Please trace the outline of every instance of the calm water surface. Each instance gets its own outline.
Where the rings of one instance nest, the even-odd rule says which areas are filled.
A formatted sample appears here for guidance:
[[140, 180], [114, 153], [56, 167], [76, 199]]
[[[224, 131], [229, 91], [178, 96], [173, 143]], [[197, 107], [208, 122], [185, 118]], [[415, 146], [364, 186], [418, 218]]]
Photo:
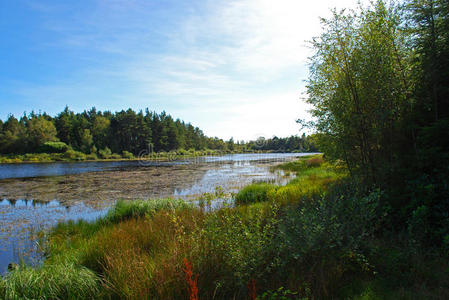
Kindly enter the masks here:
[[291, 177], [284, 175], [282, 171], [269, 172], [272, 166], [306, 154], [295, 154], [238, 154], [213, 157], [204, 157], [168, 162], [133, 161], [62, 163], [0, 164], [0, 273], [6, 272], [8, 263], [23, 261], [30, 264], [35, 264], [40, 262], [38, 231], [46, 230], [60, 221], [81, 219], [92, 220], [104, 215], [111, 206], [119, 199], [143, 199], [157, 197], [169, 197], [193, 200], [207, 192], [213, 192], [218, 185], [228, 192], [237, 192], [241, 187], [256, 181], [272, 182], [284, 185]]

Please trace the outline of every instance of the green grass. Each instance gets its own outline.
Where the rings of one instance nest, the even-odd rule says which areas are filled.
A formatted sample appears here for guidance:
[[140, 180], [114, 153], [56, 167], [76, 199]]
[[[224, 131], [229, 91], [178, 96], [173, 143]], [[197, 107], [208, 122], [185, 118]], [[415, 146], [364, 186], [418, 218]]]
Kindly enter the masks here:
[[67, 222], [58, 224], [48, 236], [47, 249], [48, 257], [43, 266], [37, 269], [22, 267], [0, 280], [0, 298], [49, 299], [189, 299], [185, 270], [185, 261], [192, 263], [193, 278], [198, 278], [197, 285], [200, 299], [249, 299], [255, 289], [260, 299], [272, 299], [283, 296], [304, 299], [411, 299], [424, 298], [447, 299], [449, 294], [449, 259], [437, 253], [421, 252], [411, 245], [408, 237], [378, 237], [385, 216], [389, 212], [382, 207], [382, 192], [376, 189], [360, 192], [341, 170], [313, 155], [278, 167], [296, 173], [297, 177], [285, 186], [254, 184], [244, 188], [236, 195], [236, 207], [227, 206], [217, 210], [203, 210], [181, 200], [165, 199], [118, 202], [105, 217], [95, 222]]
[[272, 189], [276, 189], [273, 185], [265, 183], [255, 183], [245, 187], [236, 194], [235, 199], [235, 203], [239, 205], [246, 204], [261, 202], [268, 200], [268, 195]]
[[192, 205], [180, 199], [152, 199], [148, 200], [122, 201], [117, 202], [113, 209], [109, 211], [103, 221], [116, 223], [128, 219], [132, 218], [147, 217], [151, 217], [157, 212], [163, 210], [170, 211], [186, 209], [192, 207]]
[[0, 298], [5, 299], [94, 299], [100, 296], [100, 290], [99, 279], [97, 275], [89, 269], [71, 264], [62, 264], [52, 265], [46, 264], [40, 268], [21, 267], [16, 271], [10, 273], [0, 281]]

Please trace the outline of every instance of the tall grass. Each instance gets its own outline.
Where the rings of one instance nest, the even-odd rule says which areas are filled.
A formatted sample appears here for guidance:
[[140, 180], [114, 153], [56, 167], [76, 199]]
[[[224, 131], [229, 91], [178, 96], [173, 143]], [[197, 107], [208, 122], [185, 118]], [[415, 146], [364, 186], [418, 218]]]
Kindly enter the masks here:
[[157, 212], [163, 210], [172, 210], [185, 209], [193, 206], [181, 199], [151, 199], [149, 200], [121, 201], [118, 201], [114, 207], [108, 213], [105, 218], [106, 221], [114, 222], [115, 223], [132, 218], [143, 217], [151, 217]]
[[[0, 297], [38, 299], [91, 299], [96, 297], [106, 299], [188, 299], [192, 297], [202, 299], [259, 299], [297, 298], [306, 299], [353, 298], [368, 299], [401, 297], [405, 299], [412, 298], [413, 292], [403, 292], [408, 287], [421, 296], [431, 296], [430, 288], [438, 287], [438, 295], [448, 295], [449, 289], [444, 287], [448, 264], [433, 264], [431, 276], [424, 257], [377, 243], [377, 235], [382, 225], [382, 216], [389, 213], [381, 204], [382, 192], [375, 189], [360, 194], [350, 181], [344, 179], [345, 173], [336, 170], [328, 163], [317, 157], [309, 157], [279, 167], [296, 172], [298, 176], [284, 187], [267, 184], [255, 184], [243, 189], [236, 197], [236, 207], [227, 206], [217, 210], [201, 210], [181, 200], [166, 199], [117, 203], [105, 217], [93, 223], [81, 222], [60, 223], [51, 233], [48, 240], [48, 258], [41, 269], [19, 268], [0, 281]], [[418, 284], [424, 282], [427, 286], [419, 290]]]
[[0, 298], [5, 299], [95, 299], [100, 297], [100, 292], [99, 279], [94, 272], [86, 268], [72, 264], [61, 264], [53, 265], [45, 264], [44, 266], [36, 269], [28, 267], [21, 267], [17, 270], [8, 274], [1, 280], [0, 287]]
[[239, 191], [235, 197], [235, 203], [239, 205], [243, 204], [247, 204], [266, 201], [268, 200], [268, 195], [271, 190], [275, 188], [273, 185], [265, 183], [255, 183], [245, 187]]

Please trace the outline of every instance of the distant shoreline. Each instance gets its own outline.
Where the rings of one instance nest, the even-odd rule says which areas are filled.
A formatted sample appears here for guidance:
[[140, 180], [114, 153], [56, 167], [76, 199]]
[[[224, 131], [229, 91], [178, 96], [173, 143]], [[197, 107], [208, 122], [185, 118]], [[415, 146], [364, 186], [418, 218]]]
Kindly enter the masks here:
[[84, 159], [63, 157], [63, 153], [37, 153], [17, 154], [0, 156], [0, 164], [22, 164], [45, 163], [51, 163], [64, 162], [68, 163], [85, 162], [109, 162], [132, 161], [147, 161], [164, 162], [180, 160], [184, 158], [189, 159], [198, 157], [213, 156], [220, 156], [232, 154], [254, 154], [261, 153], [259, 154], [278, 153], [315, 153], [317, 152], [294, 151], [263, 150], [257, 151], [231, 151], [201, 150], [194, 153], [180, 154], [176, 152], [163, 152], [151, 154], [150, 156], [134, 156], [129, 158], [123, 157], [118, 154], [111, 154], [112, 158], [101, 158], [89, 159], [87, 155], [83, 153], [87, 157]]

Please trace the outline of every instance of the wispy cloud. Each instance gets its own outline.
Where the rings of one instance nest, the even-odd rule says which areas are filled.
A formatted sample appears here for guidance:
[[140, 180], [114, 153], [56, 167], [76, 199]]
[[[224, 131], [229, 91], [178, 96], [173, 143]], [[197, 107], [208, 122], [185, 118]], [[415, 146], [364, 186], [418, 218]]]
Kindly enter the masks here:
[[43, 41], [49, 47], [55, 47], [68, 54], [75, 62], [66, 77], [43, 84], [25, 82], [22, 87], [16, 87], [20, 94], [38, 99], [65, 99], [71, 107], [77, 97], [84, 99], [75, 106], [92, 105], [114, 109], [152, 105], [154, 109], [165, 110], [194, 123], [204, 129], [206, 133], [227, 138], [247, 139], [261, 133], [268, 135], [285, 135], [299, 133], [294, 119], [305, 116], [307, 106], [299, 100], [307, 74], [306, 60], [310, 53], [305, 41], [318, 34], [320, 26], [318, 17], [328, 14], [329, 8], [355, 6], [356, 0], [333, 1], [317, 0], [310, 4], [297, 0], [208, 0], [185, 3], [181, 1], [115, 0], [97, 0], [68, 13], [69, 5], [52, 7], [31, 2], [32, 8], [47, 16], [44, 27], [53, 34], [51, 39]]

